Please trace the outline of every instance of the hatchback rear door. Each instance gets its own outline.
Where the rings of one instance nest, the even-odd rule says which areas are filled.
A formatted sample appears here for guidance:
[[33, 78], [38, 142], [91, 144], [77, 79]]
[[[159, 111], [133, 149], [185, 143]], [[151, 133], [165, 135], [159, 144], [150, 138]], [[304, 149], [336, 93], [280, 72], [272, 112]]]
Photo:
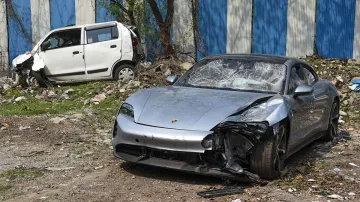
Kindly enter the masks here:
[[117, 61], [121, 59], [121, 53], [122, 49], [121, 42], [121, 33], [120, 33], [116, 23], [107, 23], [90, 26], [85, 28], [85, 44], [84, 48], [86, 69], [88, 79], [98, 79], [105, 78], [111, 76], [112, 67]]

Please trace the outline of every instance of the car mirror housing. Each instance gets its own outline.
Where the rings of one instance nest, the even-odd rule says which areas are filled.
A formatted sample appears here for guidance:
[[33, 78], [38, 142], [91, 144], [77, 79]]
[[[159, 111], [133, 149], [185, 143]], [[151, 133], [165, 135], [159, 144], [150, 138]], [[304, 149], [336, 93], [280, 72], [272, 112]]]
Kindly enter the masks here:
[[51, 45], [50, 41], [45, 41], [45, 42], [41, 44], [41, 49], [42, 51], [46, 51], [50, 46]]
[[300, 97], [298, 96], [308, 95], [312, 94], [314, 90], [313, 89], [312, 87], [305, 85], [301, 85], [297, 87], [294, 93], [294, 97]]
[[166, 80], [167, 80], [168, 84], [171, 85], [175, 83], [178, 79], [178, 76], [168, 76]]

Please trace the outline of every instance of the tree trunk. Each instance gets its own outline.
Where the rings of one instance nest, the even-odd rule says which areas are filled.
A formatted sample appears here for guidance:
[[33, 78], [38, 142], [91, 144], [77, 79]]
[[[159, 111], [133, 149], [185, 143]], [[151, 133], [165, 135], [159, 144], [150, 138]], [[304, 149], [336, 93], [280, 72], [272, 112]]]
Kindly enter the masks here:
[[198, 12], [197, 13], [198, 4], [198, 0], [191, 0], [191, 6], [192, 18], [193, 22], [192, 23], [193, 33], [194, 53], [194, 58], [195, 62], [197, 62], [198, 48], [197, 42], [198, 22], [197, 16]]
[[157, 25], [160, 31], [160, 40], [163, 47], [165, 56], [169, 56], [174, 54], [174, 50], [170, 39], [170, 32], [173, 21], [174, 7], [174, 0], [167, 0], [167, 13], [166, 17], [164, 21], [160, 11], [157, 4], [155, 0], [147, 0], [155, 17]]
[[164, 30], [160, 30], [160, 38], [162, 45], [164, 49], [165, 56], [169, 56], [174, 54], [174, 50], [171, 43], [170, 34], [170, 29], [166, 29]]

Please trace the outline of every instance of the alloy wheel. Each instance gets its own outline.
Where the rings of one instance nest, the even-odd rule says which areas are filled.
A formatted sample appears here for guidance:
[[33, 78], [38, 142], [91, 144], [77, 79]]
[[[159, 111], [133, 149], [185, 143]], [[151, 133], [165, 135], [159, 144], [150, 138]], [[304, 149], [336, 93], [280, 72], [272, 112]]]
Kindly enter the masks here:
[[331, 112], [330, 123], [330, 132], [329, 130], [331, 137], [333, 137], [337, 136], [338, 130], [339, 114], [339, 107], [337, 103], [338, 102], [334, 102], [333, 107]]
[[285, 130], [284, 126], [281, 125], [279, 129], [278, 133], [276, 137], [275, 146], [275, 155], [276, 155], [274, 160], [275, 170], [278, 172], [280, 172], [284, 165], [284, 163], [286, 152], [286, 146], [287, 148], [286, 139]]

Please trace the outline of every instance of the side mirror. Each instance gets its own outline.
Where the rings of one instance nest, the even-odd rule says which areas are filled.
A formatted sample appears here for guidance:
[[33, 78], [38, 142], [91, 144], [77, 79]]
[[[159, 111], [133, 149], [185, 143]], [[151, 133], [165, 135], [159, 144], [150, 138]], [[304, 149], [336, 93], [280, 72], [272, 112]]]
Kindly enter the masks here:
[[313, 89], [312, 87], [306, 85], [303, 85], [299, 86], [295, 89], [294, 96], [295, 97], [306, 95], [308, 95], [312, 94], [314, 90]]
[[51, 45], [50, 41], [45, 41], [45, 42], [41, 44], [41, 49], [42, 51], [46, 51], [50, 46]]
[[178, 76], [168, 76], [166, 80], [167, 80], [168, 84], [171, 85], [175, 83], [178, 79]]

